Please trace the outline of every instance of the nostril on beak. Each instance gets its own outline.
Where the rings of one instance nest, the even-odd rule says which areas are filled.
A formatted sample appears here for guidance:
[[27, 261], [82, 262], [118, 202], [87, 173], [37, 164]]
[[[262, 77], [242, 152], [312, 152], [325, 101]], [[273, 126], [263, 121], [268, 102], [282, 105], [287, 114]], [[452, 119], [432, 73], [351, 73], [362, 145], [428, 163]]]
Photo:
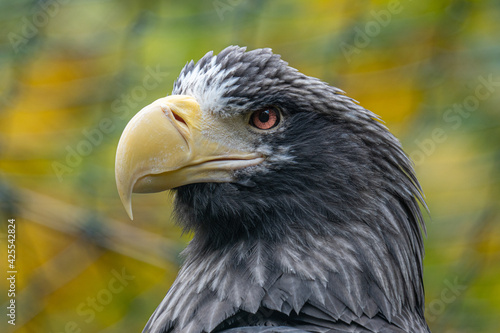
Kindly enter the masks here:
[[174, 108], [169, 106], [165, 104], [161, 104], [160, 106], [163, 111], [163, 112], [172, 123], [178, 130], [179, 132], [187, 142], [187, 137], [190, 133], [189, 128], [186, 122], [179, 114], [175, 112]]
[[182, 127], [188, 128], [186, 121], [170, 107], [164, 104], [162, 104], [161, 107], [166, 116], [170, 118], [172, 120], [174, 120]]
[[175, 120], [181, 123], [186, 126], [187, 126], [187, 125], [184, 119], [177, 114], [173, 111], [172, 112], [172, 113], [174, 117]]

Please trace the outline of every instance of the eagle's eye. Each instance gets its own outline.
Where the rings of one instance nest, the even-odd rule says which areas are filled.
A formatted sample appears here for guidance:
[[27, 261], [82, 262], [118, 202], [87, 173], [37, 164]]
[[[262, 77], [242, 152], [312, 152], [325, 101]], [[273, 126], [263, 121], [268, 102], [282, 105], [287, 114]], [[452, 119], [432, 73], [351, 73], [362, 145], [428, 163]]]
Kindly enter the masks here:
[[279, 111], [274, 108], [266, 108], [261, 110], [253, 112], [250, 117], [250, 125], [262, 130], [266, 130], [271, 129], [275, 127], [279, 124], [280, 120], [280, 115]]

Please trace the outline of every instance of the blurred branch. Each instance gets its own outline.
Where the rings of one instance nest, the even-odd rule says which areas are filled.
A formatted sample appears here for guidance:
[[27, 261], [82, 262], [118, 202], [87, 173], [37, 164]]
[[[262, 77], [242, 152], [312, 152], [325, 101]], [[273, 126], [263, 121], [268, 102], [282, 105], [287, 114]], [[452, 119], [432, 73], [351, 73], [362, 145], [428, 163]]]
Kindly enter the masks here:
[[[89, 248], [88, 243], [80, 239], [71, 244], [48, 261], [33, 271], [30, 276], [30, 283], [23, 289], [18, 294], [16, 298], [23, 308], [23, 315], [18, 317], [16, 324], [17, 330], [24, 328], [23, 326], [37, 315], [44, 309], [44, 298], [53, 293], [77, 277], [97, 260], [104, 253], [94, 248]], [[87, 254], [82, 257], [82, 253]]]
[[88, 239], [102, 247], [163, 269], [167, 268], [167, 262], [176, 262], [178, 252], [176, 243], [163, 237], [113, 219], [102, 216], [95, 212], [28, 190], [19, 188], [16, 190], [19, 200], [19, 206], [18, 213], [20, 217], [73, 236], [79, 237], [89, 234], [89, 227], [95, 227], [95, 223], [89, 224], [88, 216], [97, 216], [99, 223], [98, 234], [93, 234]]

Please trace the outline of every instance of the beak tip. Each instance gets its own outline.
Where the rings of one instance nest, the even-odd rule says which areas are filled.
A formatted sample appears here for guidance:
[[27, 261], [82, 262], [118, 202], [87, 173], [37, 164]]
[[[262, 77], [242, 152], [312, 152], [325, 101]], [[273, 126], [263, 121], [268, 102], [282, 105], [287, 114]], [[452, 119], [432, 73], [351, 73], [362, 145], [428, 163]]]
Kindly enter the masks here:
[[126, 197], [122, 197], [121, 195], [121, 200], [124, 208], [128, 216], [132, 221], [133, 219], [133, 213], [132, 208], [131, 195], [130, 195]]
[[134, 220], [132, 211], [130, 209], [130, 212], [127, 211], [127, 215], [129, 216], [130, 220], [134, 221], [132, 220]]
[[[132, 201], [132, 190], [126, 190], [118, 186], [118, 192], [120, 199], [121, 202], [128, 216], [131, 220], [133, 220]], [[117, 181], [117, 184], [122, 184]]]

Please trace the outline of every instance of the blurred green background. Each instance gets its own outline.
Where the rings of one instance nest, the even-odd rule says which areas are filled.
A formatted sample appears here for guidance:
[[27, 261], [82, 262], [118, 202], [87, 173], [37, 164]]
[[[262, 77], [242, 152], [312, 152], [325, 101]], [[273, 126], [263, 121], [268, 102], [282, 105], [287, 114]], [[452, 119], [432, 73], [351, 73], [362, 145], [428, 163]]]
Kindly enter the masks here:
[[[425, 262], [426, 315], [433, 332], [499, 332], [500, 294], [500, 2], [496, 0], [457, 1], [261, 1], [239, 0], [187, 1], [48, 0], [44, 1], [0, 1], [0, 192], [1, 332], [140, 332], [151, 313], [160, 302], [177, 274], [180, 252], [189, 240], [171, 220], [171, 197], [166, 193], [134, 197], [134, 222], [128, 219], [117, 195], [114, 179], [114, 156], [118, 139], [127, 121], [145, 105], [171, 92], [172, 84], [185, 62], [233, 44], [254, 48], [270, 47], [294, 67], [344, 90], [364, 106], [380, 115], [414, 161], [432, 214], [426, 216], [428, 231]], [[7, 219], [16, 218], [16, 326], [7, 324]]]

